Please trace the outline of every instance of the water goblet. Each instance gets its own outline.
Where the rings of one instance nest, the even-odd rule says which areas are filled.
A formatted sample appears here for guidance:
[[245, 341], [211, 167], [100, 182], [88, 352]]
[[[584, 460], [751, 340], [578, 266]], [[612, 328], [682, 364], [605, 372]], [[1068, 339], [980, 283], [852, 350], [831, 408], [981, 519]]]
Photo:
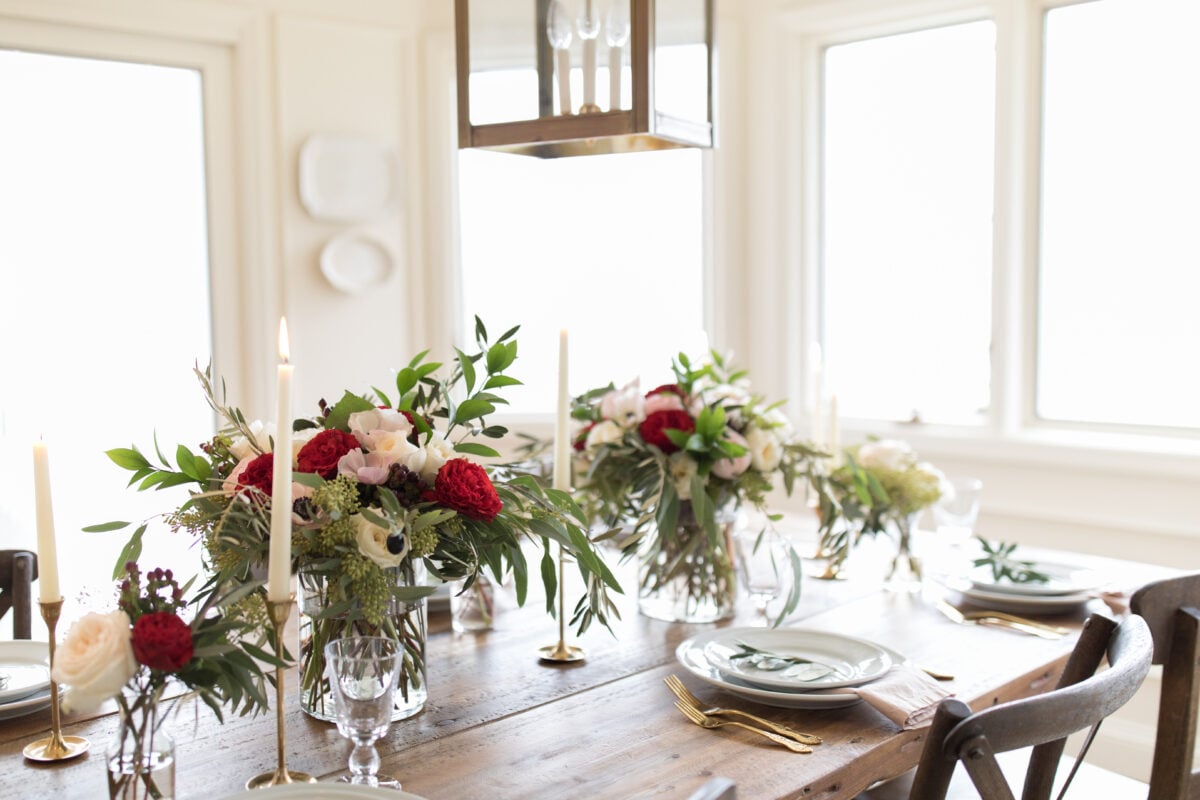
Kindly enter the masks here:
[[390, 776], [378, 774], [380, 759], [374, 744], [388, 729], [400, 672], [403, 668], [404, 651], [398, 641], [382, 637], [349, 637], [329, 642], [325, 647], [326, 673], [331, 687], [334, 715], [339, 732], [355, 745], [348, 762], [351, 775], [341, 780], [354, 784], [400, 788], [400, 783]]
[[932, 509], [938, 540], [948, 548], [948, 561], [960, 562], [946, 565], [953, 570], [964, 568], [965, 556], [962, 551], [974, 533], [979, 513], [983, 483], [979, 478], [961, 476], [949, 478], [943, 495]]
[[784, 589], [784, 571], [790, 564], [786, 543], [774, 528], [767, 526], [760, 529], [739, 530], [734, 536], [734, 543], [737, 572], [743, 591], [750, 597], [763, 624], [767, 624], [768, 605], [780, 596]]

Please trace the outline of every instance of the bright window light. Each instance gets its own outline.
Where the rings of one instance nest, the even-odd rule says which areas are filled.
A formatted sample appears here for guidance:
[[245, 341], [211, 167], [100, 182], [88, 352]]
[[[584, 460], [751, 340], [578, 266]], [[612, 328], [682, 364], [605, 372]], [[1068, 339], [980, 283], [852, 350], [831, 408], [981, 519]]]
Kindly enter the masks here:
[[[36, 547], [31, 444], [42, 436], [48, 445], [62, 589], [69, 601], [87, 588], [99, 593], [98, 605], [111, 606], [111, 572], [127, 533], [82, 533], [81, 527], [111, 520], [139, 521], [172, 506], [172, 492], [140, 494], [124, 487], [130, 475], [110, 462], [104, 451], [136, 443], [151, 456], [154, 432], [172, 456], [175, 442], [199, 443], [213, 434], [213, 423], [190, 365], [209, 361], [211, 333], [201, 89], [200, 74], [191, 70], [0, 50], [0, 176], [0, 341], [0, 374], [5, 375], [0, 407], [0, 535], [6, 547]], [[183, 538], [160, 529], [147, 539], [142, 568], [161, 566], [186, 577], [199, 569], [198, 552]]]
[[1054, 9], [1046, 15], [1042, 222], [1038, 319], [1037, 412], [1043, 419], [1200, 429], [1200, 319], [1195, 310], [1200, 291], [1200, 96], [1200, 50], [1195, 47], [1195, 33], [1200, 27], [1200, 4], [1192, 0], [1109, 0]]
[[906, 420], [916, 415], [926, 422], [979, 423], [989, 407], [991, 318], [990, 286], [992, 237], [995, 26], [989, 20], [848, 43], [827, 48], [824, 59], [822, 253], [824, 366], [827, 383], [839, 398], [839, 411], [846, 417]]

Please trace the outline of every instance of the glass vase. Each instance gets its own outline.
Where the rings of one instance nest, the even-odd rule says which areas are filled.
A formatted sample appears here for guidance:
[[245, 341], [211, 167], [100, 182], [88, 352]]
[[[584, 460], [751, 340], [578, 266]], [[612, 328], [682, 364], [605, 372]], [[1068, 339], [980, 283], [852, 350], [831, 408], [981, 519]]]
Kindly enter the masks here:
[[736, 585], [731, 549], [734, 514], [722, 509], [717, 511], [715, 535], [696, 520], [690, 502], [682, 501], [675, 526], [668, 531], [656, 527], [648, 531], [639, 544], [639, 612], [646, 616], [666, 621], [690, 623], [708, 623], [730, 618], [735, 613]]
[[330, 582], [324, 573], [303, 569], [299, 573], [299, 651], [300, 697], [302, 710], [314, 718], [330, 722], [336, 721], [332, 697], [325, 667], [324, 646], [333, 640], [350, 637], [380, 636], [399, 641], [404, 649], [404, 667], [400, 676], [391, 717], [392, 722], [412, 717], [423, 709], [427, 699], [425, 655], [426, 631], [426, 590], [421, 589], [425, 578], [424, 564], [407, 560], [399, 566], [384, 570], [394, 591], [380, 624], [372, 625], [357, 610], [357, 599], [346, 596], [345, 589]]
[[160, 686], [127, 692], [120, 700], [120, 720], [116, 734], [105, 750], [105, 762], [107, 766], [107, 781], [110, 800], [173, 800], [175, 793], [175, 743], [171, 736], [162, 729], [158, 711], [164, 687]]
[[469, 633], [493, 630], [497, 615], [507, 606], [508, 588], [505, 584], [498, 584], [481, 571], [468, 588], [465, 580], [452, 581], [450, 585], [450, 600], [451, 622], [454, 632]]
[[897, 548], [885, 577], [884, 588], [890, 592], [916, 594], [921, 592], [923, 585], [923, 567], [921, 558], [917, 552], [915, 544], [915, 537], [920, 511], [905, 515], [900, 515], [892, 519], [889, 525], [896, 538]]

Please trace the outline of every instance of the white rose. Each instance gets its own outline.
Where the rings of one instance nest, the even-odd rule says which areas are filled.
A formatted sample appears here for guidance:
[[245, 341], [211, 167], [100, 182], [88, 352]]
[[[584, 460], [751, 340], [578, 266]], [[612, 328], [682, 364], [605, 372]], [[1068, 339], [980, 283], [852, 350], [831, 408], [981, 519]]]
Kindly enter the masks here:
[[590, 450], [605, 445], [619, 442], [623, 436], [623, 431], [620, 426], [610, 420], [603, 420], [591, 428], [586, 436], [585, 449]]
[[859, 448], [856, 460], [861, 467], [869, 469], [879, 469], [899, 472], [913, 466], [916, 462], [916, 453], [908, 444], [902, 441], [893, 439], [885, 439], [866, 443]]
[[125, 612], [119, 610], [104, 614], [93, 612], [87, 614], [72, 625], [63, 644], [56, 648], [52, 675], [53, 681], [70, 686], [70, 691], [64, 699], [63, 705], [66, 710], [88, 712], [95, 710], [101, 703], [118, 695], [139, 668], [132, 649], [130, 620]]
[[371, 522], [363, 514], [356, 514], [351, 519], [355, 526], [356, 542], [361, 553], [381, 567], [388, 568], [399, 566], [408, 553], [409, 549], [408, 537], [401, 534], [397, 538], [402, 544], [398, 553], [392, 553], [388, 548], [388, 542], [390, 531]]
[[761, 472], [771, 472], [778, 468], [783, 454], [783, 449], [779, 440], [772, 432], [758, 428], [751, 428], [745, 433], [746, 445], [749, 449], [753, 468]]
[[696, 462], [683, 451], [670, 455], [668, 464], [671, 477], [674, 481], [676, 492], [681, 500], [691, 500], [691, 480], [697, 474], [698, 468]]
[[643, 407], [644, 399], [640, 390], [640, 384], [637, 379], [618, 390], [610, 391], [604, 395], [601, 401], [601, 413], [604, 418], [612, 420], [624, 427], [628, 427], [643, 420], [645, 416]]
[[271, 451], [270, 442], [274, 436], [275, 430], [275, 425], [265, 425], [261, 420], [255, 420], [248, 425], [249, 430], [253, 436], [253, 444], [245, 435], [240, 435], [234, 438], [229, 446], [229, 452], [241, 461], [249, 456]]
[[438, 471], [448, 460], [458, 457], [451, 443], [446, 440], [441, 434], [436, 433], [424, 447], [425, 462], [418, 470], [422, 479], [431, 486], [435, 483]]

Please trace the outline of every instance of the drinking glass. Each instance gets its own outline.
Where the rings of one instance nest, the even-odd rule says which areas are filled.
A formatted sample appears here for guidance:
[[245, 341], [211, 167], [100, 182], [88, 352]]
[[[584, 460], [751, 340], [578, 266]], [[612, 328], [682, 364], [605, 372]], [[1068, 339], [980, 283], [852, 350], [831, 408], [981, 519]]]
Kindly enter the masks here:
[[951, 570], [966, 569], [967, 556], [963, 553], [964, 547], [974, 534], [979, 513], [983, 483], [979, 478], [961, 476], [948, 478], [948, 489], [931, 509], [936, 529], [937, 541], [947, 549], [947, 568]]
[[399, 642], [383, 637], [352, 637], [331, 641], [325, 646], [326, 672], [331, 688], [334, 715], [339, 732], [355, 745], [348, 762], [351, 776], [342, 780], [354, 784], [400, 788], [400, 783], [390, 776], [378, 774], [380, 759], [374, 744], [388, 729], [400, 672], [403, 668], [404, 652]]
[[774, 528], [768, 527], [738, 530], [734, 535], [735, 556], [737, 572], [742, 589], [754, 603], [758, 617], [766, 624], [768, 605], [783, 593], [785, 586], [785, 576], [790, 564], [786, 543]]

